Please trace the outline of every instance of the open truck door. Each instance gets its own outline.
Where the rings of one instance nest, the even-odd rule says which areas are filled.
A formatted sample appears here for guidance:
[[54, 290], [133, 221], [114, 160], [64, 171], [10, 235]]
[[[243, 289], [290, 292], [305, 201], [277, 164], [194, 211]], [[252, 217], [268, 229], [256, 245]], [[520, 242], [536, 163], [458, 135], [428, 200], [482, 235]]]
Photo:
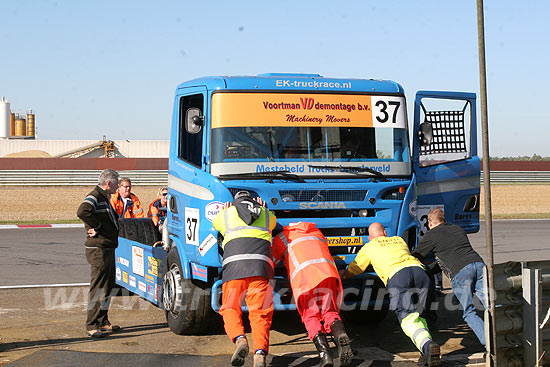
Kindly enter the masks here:
[[428, 229], [427, 216], [429, 211], [437, 206], [443, 209], [447, 221], [461, 226], [468, 234], [479, 231], [480, 171], [480, 162], [477, 151], [476, 97], [474, 93], [420, 91], [416, 94], [414, 109], [413, 152], [413, 168], [416, 176], [417, 190], [416, 216], [420, 224], [419, 231], [420, 238]]

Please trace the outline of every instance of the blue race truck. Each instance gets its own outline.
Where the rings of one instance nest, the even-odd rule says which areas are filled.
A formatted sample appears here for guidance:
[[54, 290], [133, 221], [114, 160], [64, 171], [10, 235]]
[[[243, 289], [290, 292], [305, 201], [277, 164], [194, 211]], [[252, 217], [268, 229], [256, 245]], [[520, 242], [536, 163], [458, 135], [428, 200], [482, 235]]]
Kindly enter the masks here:
[[[427, 214], [434, 206], [443, 208], [448, 221], [458, 224], [471, 234], [479, 229], [480, 162], [477, 153], [476, 130], [476, 99], [473, 93], [422, 91], [417, 93], [414, 105], [414, 121], [409, 132], [404, 90], [398, 83], [386, 80], [325, 78], [315, 74], [263, 74], [258, 76], [206, 77], [182, 83], [176, 89], [171, 130], [168, 182], [168, 214], [161, 234], [148, 219], [122, 220], [116, 257], [116, 275], [117, 283], [164, 309], [169, 327], [177, 334], [197, 334], [206, 330], [210, 316], [220, 308], [221, 273], [221, 240], [211, 221], [237, 191], [246, 190], [266, 201], [269, 209], [274, 212], [280, 225], [301, 221], [314, 222], [327, 238], [331, 252], [342, 267], [350, 263], [362, 245], [368, 242], [367, 227], [375, 221], [383, 224], [389, 236], [400, 235], [413, 249], [427, 228]], [[345, 284], [344, 308], [367, 309], [373, 305], [374, 289], [382, 286], [375, 273], [368, 272]], [[276, 310], [295, 310], [284, 267], [276, 270], [274, 301]]]

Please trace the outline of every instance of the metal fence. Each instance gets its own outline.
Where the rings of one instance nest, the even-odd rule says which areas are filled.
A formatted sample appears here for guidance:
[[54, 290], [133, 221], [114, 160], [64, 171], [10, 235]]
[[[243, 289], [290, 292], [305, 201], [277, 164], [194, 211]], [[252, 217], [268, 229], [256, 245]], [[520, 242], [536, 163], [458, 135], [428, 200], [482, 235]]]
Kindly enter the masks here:
[[[0, 170], [0, 186], [8, 186], [35, 185], [39, 186], [58, 185], [92, 185], [97, 183], [97, 179], [101, 170]], [[491, 183], [499, 184], [532, 183], [550, 183], [550, 171], [491, 171]], [[139, 171], [119, 171], [122, 176], [129, 177], [132, 181], [133, 185], [139, 186], [150, 185], [167, 185], [167, 170], [141, 170]], [[481, 183], [483, 183], [483, 173], [481, 176]]]
[[[0, 170], [0, 186], [60, 186], [92, 185], [96, 184], [101, 170]], [[119, 171], [121, 177], [127, 177], [131, 179], [134, 186], [140, 186], [150, 185], [154, 186], [163, 185], [167, 185], [168, 177], [166, 170], [141, 170], [139, 171]]]

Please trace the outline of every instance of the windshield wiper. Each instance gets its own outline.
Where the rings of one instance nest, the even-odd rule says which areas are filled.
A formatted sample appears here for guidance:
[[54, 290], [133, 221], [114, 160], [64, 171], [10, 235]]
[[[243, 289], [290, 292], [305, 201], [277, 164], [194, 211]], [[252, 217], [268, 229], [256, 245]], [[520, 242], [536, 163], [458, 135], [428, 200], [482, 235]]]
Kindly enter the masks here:
[[328, 169], [333, 170], [339, 172], [349, 173], [353, 174], [370, 173], [381, 179], [385, 179], [384, 175], [380, 172], [369, 167], [363, 166], [364, 167], [358, 166], [344, 166], [338, 165], [340, 166], [318, 165], [308, 165], [308, 167], [322, 169]]
[[295, 174], [291, 173], [287, 170], [282, 170], [278, 171], [258, 172], [239, 173], [219, 175], [219, 179], [229, 179], [250, 178], [264, 179], [265, 178], [270, 179], [277, 178], [277, 177], [286, 179], [290, 181], [300, 182], [302, 183], [306, 181], [299, 176]]

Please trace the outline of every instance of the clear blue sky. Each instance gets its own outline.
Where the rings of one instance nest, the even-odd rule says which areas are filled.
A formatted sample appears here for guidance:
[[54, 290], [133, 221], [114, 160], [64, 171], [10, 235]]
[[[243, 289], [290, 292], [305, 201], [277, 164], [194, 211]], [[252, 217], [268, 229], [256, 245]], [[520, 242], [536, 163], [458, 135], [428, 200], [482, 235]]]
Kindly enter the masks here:
[[[180, 82], [206, 75], [251, 75], [268, 72], [302, 72], [334, 77], [391, 79], [400, 83], [406, 91], [411, 119], [414, 93], [423, 89], [479, 92], [476, 0], [444, 0], [262, 1], [150, 1], [2, 0], [0, 4], [0, 35], [2, 50], [0, 57], [0, 96], [6, 96], [15, 112], [35, 111], [38, 139], [102, 139], [169, 139], [174, 89]], [[485, 20], [490, 148], [492, 156], [541, 154], [550, 157], [549, 67], [550, 3], [543, 0], [522, 1], [485, 0]]]

